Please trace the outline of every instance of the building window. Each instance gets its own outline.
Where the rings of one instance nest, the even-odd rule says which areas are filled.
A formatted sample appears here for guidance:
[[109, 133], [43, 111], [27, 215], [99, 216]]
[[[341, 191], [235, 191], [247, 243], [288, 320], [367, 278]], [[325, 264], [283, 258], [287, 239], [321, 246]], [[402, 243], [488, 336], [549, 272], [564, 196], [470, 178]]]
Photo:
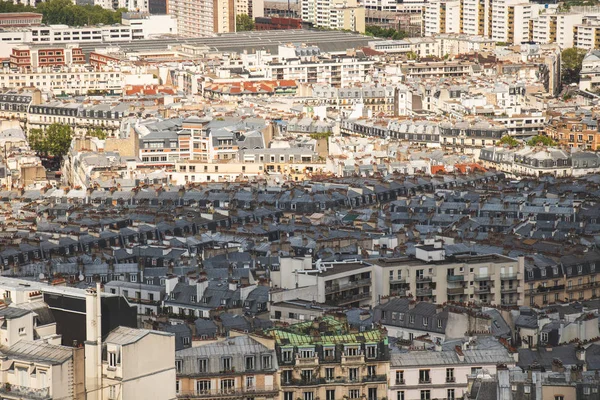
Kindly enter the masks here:
[[183, 361], [181, 360], [177, 360], [175, 361], [176, 371], [177, 373], [181, 373], [182, 371]]
[[283, 370], [282, 373], [282, 382], [286, 383], [287, 384], [291, 382], [292, 378], [292, 371], [290, 370]]
[[420, 393], [420, 400], [431, 400], [431, 395], [430, 390], [421, 390]]
[[253, 370], [255, 369], [255, 365], [254, 360], [255, 362], [254, 356], [246, 356], [245, 361], [245, 368], [248, 372], [248, 370]]
[[375, 346], [368, 346], [366, 347], [367, 353], [367, 358], [375, 358], [377, 355], [377, 347]]
[[246, 379], [246, 388], [254, 388], [255, 386], [255, 377], [253, 376], [247, 376]]
[[326, 390], [326, 396], [325, 400], [338, 400], [335, 397], [335, 390], [333, 389], [329, 389], [331, 390]]
[[312, 392], [304, 392], [303, 395], [303, 400], [314, 400], [314, 393]]
[[230, 393], [234, 390], [235, 386], [235, 380], [233, 379], [222, 379], [220, 383], [222, 393]]
[[542, 332], [541, 335], [541, 342], [543, 343], [547, 343], [548, 339], [548, 333], [546, 332]]
[[349, 392], [349, 397], [352, 399], [358, 399], [360, 396], [360, 390], [356, 389], [350, 389]]
[[108, 353], [109, 367], [115, 368], [117, 365], [117, 353], [115, 352], [110, 352]]
[[446, 382], [453, 382], [455, 381], [454, 372], [454, 368], [447, 368], [446, 371]]
[[437, 326], [440, 330], [442, 327], [442, 321], [443, 320], [439, 319], [437, 321]]
[[397, 400], [405, 400], [405, 392], [403, 391], [398, 391], [397, 394]]
[[209, 380], [200, 380], [196, 381], [196, 390], [197, 394], [209, 394], [211, 389], [211, 381]]
[[294, 393], [292, 392], [284, 392], [283, 400], [295, 400], [293, 399], [293, 395]]
[[349, 374], [348, 376], [350, 381], [357, 381], [358, 379], [358, 368], [349, 368]]
[[396, 385], [404, 384], [405, 383], [404, 378], [404, 371], [402, 370], [397, 370], [396, 373]]
[[262, 368], [265, 369], [270, 369], [272, 368], [271, 363], [271, 356], [269, 355], [263, 355], [262, 358]]
[[447, 399], [450, 400], [455, 400], [455, 389], [448, 389], [447, 392]]
[[176, 389], [176, 393], [179, 394], [180, 392], [180, 381], [178, 380], [177, 379], [175, 383]]
[[428, 326], [428, 317], [423, 317], [423, 326], [426, 326], [424, 327]]
[[560, 395], [555, 395], [554, 398], [554, 400], [564, 400], [564, 396]]
[[198, 359], [198, 370], [200, 373], [204, 373], [208, 372], [208, 359]]
[[329, 381], [334, 379], [334, 373], [335, 369], [333, 368], [325, 368], [325, 379]]
[[410, 324], [414, 324], [415, 319], [414, 315], [410, 314], [409, 317], [409, 322]]
[[430, 370], [428, 369], [424, 370], [419, 370], [419, 383], [430, 383]]
[[226, 358], [222, 358], [222, 371], [231, 371], [231, 358], [229, 357], [224, 357]]
[[335, 348], [333, 347], [327, 347], [325, 348], [324, 349], [324, 356], [326, 360], [331, 360], [334, 358], [335, 354]]

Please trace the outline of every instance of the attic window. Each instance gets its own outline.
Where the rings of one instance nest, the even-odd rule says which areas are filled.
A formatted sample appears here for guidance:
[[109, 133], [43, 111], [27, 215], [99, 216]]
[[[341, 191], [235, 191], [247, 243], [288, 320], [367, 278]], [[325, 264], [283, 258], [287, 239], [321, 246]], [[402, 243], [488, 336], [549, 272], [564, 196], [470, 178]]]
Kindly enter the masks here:
[[595, 272], [595, 265], [596, 267], [595, 263], [590, 263], [590, 272]]
[[578, 273], [580, 274], [582, 273], [582, 269], [583, 269], [582, 265], [578, 265], [577, 268]]
[[207, 304], [208, 302], [208, 298], [206, 297], [202, 297], [202, 302], [203, 304]]
[[227, 299], [222, 299], [221, 301], [221, 305], [227, 305]]
[[195, 295], [191, 295], [190, 300], [192, 303], [196, 303], [197, 301], [197, 296]]
[[544, 276], [542, 277], [546, 276], [546, 270], [547, 269], [543, 268], [541, 270], [541, 276]]

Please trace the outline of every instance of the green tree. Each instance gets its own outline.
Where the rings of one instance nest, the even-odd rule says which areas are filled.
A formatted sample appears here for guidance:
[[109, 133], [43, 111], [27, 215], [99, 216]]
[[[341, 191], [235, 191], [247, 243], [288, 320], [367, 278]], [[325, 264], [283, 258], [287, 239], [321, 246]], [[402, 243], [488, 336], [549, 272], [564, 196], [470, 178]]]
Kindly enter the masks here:
[[518, 139], [517, 141], [514, 137], [507, 135], [505, 136], [503, 136], [498, 143], [501, 145], [507, 145], [510, 147], [517, 147], [519, 144]]
[[545, 146], [555, 146], [556, 142], [549, 137], [544, 135], [537, 135], [528, 141], [527, 144], [530, 146], [535, 146], [539, 144], [541, 144]]
[[54, 123], [47, 128], [45, 132], [40, 129], [32, 129], [28, 135], [28, 139], [31, 149], [40, 154], [47, 155], [51, 155], [61, 157], [65, 155], [68, 151], [72, 140], [72, 129], [67, 125]]
[[87, 135], [93, 137], [95, 137], [99, 139], [104, 140], [108, 137], [107, 136], [106, 132], [99, 128], [93, 128], [95, 129], [90, 129], [87, 131]]
[[253, 20], [249, 15], [245, 14], [238, 14], [236, 17], [236, 31], [240, 32], [243, 31], [250, 31], [254, 30], [255, 25]]
[[365, 27], [365, 34], [369, 36], [384, 38], [395, 40], [400, 40], [405, 38], [409, 35], [405, 31], [393, 29], [394, 28], [384, 28], [374, 25], [369, 25]]
[[561, 72], [562, 82], [565, 84], [577, 83], [579, 82], [582, 65], [583, 58], [585, 57], [586, 51], [582, 49], [576, 48], [569, 48], [562, 51], [561, 58]]

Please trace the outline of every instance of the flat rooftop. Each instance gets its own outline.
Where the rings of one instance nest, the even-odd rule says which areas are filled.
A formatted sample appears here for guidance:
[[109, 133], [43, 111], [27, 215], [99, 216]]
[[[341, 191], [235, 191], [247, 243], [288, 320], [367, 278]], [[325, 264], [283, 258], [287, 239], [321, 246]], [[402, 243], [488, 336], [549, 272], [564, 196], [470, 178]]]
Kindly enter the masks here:
[[259, 50], [266, 50], [276, 53], [279, 45], [294, 43], [318, 46], [324, 52], [342, 52], [350, 48], [357, 48], [368, 47], [370, 43], [379, 39], [355, 33], [335, 31], [297, 30], [275, 30], [273, 31], [261, 31], [226, 33], [213, 37], [185, 38], [176, 38], [149, 40], [139, 40], [127, 42], [82, 43], [80, 47], [87, 53], [103, 47], [118, 47], [124, 52], [132, 52], [157, 50], [167, 50], [169, 46], [180, 45], [206, 46], [211, 52], [235, 52], [240, 53], [245, 50], [252, 54]]

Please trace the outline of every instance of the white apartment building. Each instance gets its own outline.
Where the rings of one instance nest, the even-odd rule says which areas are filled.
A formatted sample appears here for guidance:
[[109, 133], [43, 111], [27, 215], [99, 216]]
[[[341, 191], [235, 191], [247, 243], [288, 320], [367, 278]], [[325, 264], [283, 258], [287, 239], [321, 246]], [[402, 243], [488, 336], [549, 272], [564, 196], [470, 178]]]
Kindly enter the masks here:
[[488, 37], [490, 28], [488, 15], [491, 11], [490, 6], [491, 8], [490, 0], [462, 0], [462, 33], [473, 35], [478, 35]]
[[391, 353], [388, 398], [402, 400], [431, 399], [457, 399], [462, 398], [468, 390], [468, 377], [486, 374], [495, 375], [498, 364], [504, 364], [510, 367], [516, 365], [515, 356], [496, 341], [492, 339], [477, 345], [466, 343], [457, 346], [457, 348], [438, 351], [422, 350], [414, 350], [406, 352]]
[[459, 0], [437, 0], [426, 4], [424, 19], [424, 32], [425, 36], [430, 36], [441, 33], [460, 33], [461, 5]]
[[301, 20], [311, 23], [316, 27], [320, 27], [332, 29], [344, 29], [365, 33], [365, 8], [355, 0], [333, 0], [329, 1], [317, 0], [300, 0]]
[[588, 50], [600, 48], [600, 19], [596, 16], [585, 16], [580, 24], [575, 25], [574, 30], [574, 47], [580, 48]]
[[171, 15], [152, 15], [145, 13], [122, 13], [122, 25], [131, 27], [133, 35], [137, 38], [141, 35], [143, 39], [148, 39], [154, 36], [165, 35], [163, 34], [177, 35], [177, 31], [178, 27], [176, 18]]
[[237, 15], [245, 14], [250, 16], [251, 18], [264, 17], [264, 0], [236, 0], [236, 11]]
[[539, 14], [539, 17], [531, 19], [530, 41], [543, 44], [556, 43], [563, 48], [569, 48], [575, 46], [575, 39], [577, 35], [574, 34], [576, 27], [582, 23], [583, 15], [576, 13], [558, 13], [550, 12]]
[[120, 71], [92, 71], [83, 67], [73, 67], [57, 71], [51, 68], [41, 68], [24, 73], [20, 72], [16, 72], [6, 68], [0, 71], [0, 87], [5, 88], [34, 87], [44, 90], [52, 91], [56, 95], [84, 95], [92, 91], [110, 94], [120, 94], [122, 91], [122, 75]]
[[178, 24], [177, 29], [179, 35], [186, 37], [213, 36], [216, 33], [235, 32], [235, 25], [236, 3], [232, 0], [168, 0], [167, 5], [168, 13], [176, 18]]

